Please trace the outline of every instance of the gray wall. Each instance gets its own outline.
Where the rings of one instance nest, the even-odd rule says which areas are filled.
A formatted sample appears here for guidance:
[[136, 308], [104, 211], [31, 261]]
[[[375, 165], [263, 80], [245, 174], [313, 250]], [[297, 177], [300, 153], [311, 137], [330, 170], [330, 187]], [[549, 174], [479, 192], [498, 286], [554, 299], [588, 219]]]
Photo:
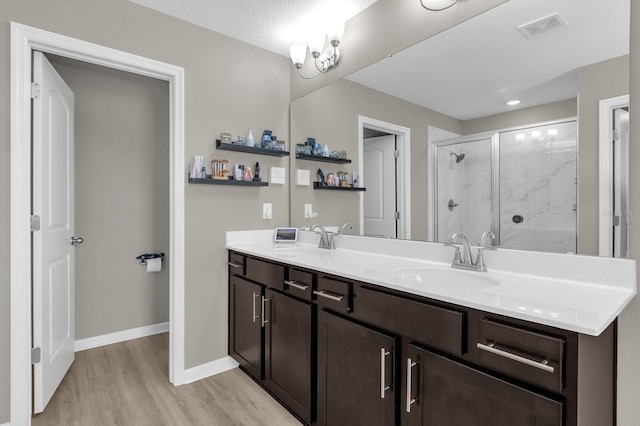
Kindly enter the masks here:
[[169, 275], [166, 267], [159, 273], [145, 273], [145, 268], [139, 265], [135, 257], [141, 253], [169, 251], [169, 91], [168, 82], [49, 55], [54, 66], [75, 94], [76, 118], [75, 172], [75, 200], [76, 234], [86, 241], [76, 249], [76, 340], [169, 321]]
[[[257, 132], [269, 128], [282, 139], [289, 141], [289, 59], [169, 17], [124, 0], [71, 0], [48, 2], [36, 0], [5, 0], [0, 3], [0, 151], [0, 204], [9, 206], [10, 20], [177, 65], [185, 68], [185, 153], [184, 176], [186, 181], [189, 160], [194, 154], [204, 155], [206, 159], [225, 158], [231, 162], [251, 164], [258, 160], [266, 172], [270, 166], [286, 166], [289, 159], [252, 156], [247, 154], [216, 151], [212, 142], [222, 131], [243, 134], [250, 128]], [[185, 192], [186, 250], [186, 367], [190, 368], [227, 356], [227, 273], [225, 265], [224, 234], [226, 230], [254, 229], [289, 225], [288, 185], [274, 185], [263, 188], [240, 188], [203, 185], [187, 185]], [[0, 425], [9, 420], [9, 209], [3, 207], [0, 211], [0, 346]], [[273, 220], [262, 220], [262, 202], [273, 202]]]
[[574, 98], [544, 105], [521, 109], [516, 111], [508, 112], [466, 121], [462, 123], [464, 135], [470, 135], [526, 125], [565, 118], [573, 117], [577, 117], [577, 99]]
[[[578, 186], [578, 253], [598, 255], [598, 186], [599, 182], [598, 171], [598, 152], [599, 131], [598, 120], [600, 100], [623, 95], [629, 94], [629, 56], [624, 56], [581, 68], [579, 76], [579, 124], [578, 133], [579, 137]], [[630, 180], [630, 189], [634, 189], [634, 181]], [[632, 169], [634, 164], [632, 160], [630, 164]], [[630, 239], [630, 246], [635, 243]]]
[[[618, 425], [623, 426], [637, 425], [640, 415], [640, 392], [638, 385], [640, 378], [640, 363], [637, 358], [640, 351], [640, 299], [637, 295], [619, 317], [618, 340]], [[636, 166], [640, 161], [640, 104], [640, 24], [640, 4], [636, 1], [631, 1], [630, 80], [630, 177], [630, 202], [629, 227], [630, 237], [629, 242], [631, 258], [640, 261], [640, 191], [638, 187], [640, 183], [640, 168]], [[640, 276], [640, 268], [636, 274]]]
[[[411, 129], [411, 161], [412, 239], [427, 240], [427, 156], [428, 152], [427, 131], [429, 125], [457, 133], [461, 133], [461, 121], [343, 79], [296, 100], [291, 103], [291, 135], [293, 143], [302, 143], [309, 137], [315, 137], [317, 141], [323, 144], [327, 142], [330, 149], [346, 150], [352, 163], [346, 165], [291, 159], [292, 183], [296, 168], [311, 170], [312, 181], [317, 180], [316, 171], [320, 167], [326, 175], [328, 171], [358, 171], [360, 160], [358, 150], [358, 116], [376, 119]], [[291, 186], [291, 218], [293, 226], [309, 226], [314, 223], [338, 225], [348, 222], [354, 223], [354, 233], [358, 233], [359, 196], [356, 192], [314, 191], [311, 186]], [[313, 219], [304, 219], [304, 203], [312, 203], [319, 216]]]

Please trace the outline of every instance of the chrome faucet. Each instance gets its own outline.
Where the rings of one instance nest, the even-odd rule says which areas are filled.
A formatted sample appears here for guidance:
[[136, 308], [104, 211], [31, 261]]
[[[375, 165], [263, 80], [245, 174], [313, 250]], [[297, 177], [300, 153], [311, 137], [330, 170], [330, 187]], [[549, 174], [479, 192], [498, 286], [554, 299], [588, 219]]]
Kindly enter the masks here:
[[[486, 265], [484, 259], [484, 250], [498, 250], [492, 246], [493, 241], [495, 238], [495, 234], [491, 231], [485, 231], [482, 236], [477, 251], [475, 265], [483, 272], [487, 271]], [[489, 239], [489, 245], [487, 245], [487, 239]]]
[[456, 233], [452, 235], [451, 241], [455, 244], [458, 240], [462, 240], [463, 251], [462, 255], [461, 264], [472, 266], [473, 264], [471, 252], [470, 245], [466, 236], [462, 233]]
[[342, 225], [342, 226], [338, 232], [338, 234], [344, 234], [345, 230], [348, 227], [351, 231], [353, 228], [353, 227], [351, 223], [346, 223]]
[[[488, 231], [483, 234], [479, 247], [478, 247], [475, 261], [472, 259], [471, 248], [467, 238], [461, 233], [457, 233], [453, 234], [450, 241], [444, 244], [446, 246], [450, 246], [455, 248], [454, 258], [451, 265], [454, 268], [462, 269], [481, 272], [486, 272], [487, 270], [484, 260], [483, 253], [484, 250], [495, 250], [495, 248], [490, 246], [486, 246], [487, 238], [495, 239], [495, 235], [490, 231]], [[457, 244], [460, 240], [462, 244], [463, 254], [460, 253], [460, 248]]]
[[327, 232], [321, 225], [313, 225], [310, 229], [310, 231], [314, 231], [316, 228], [320, 230], [320, 239], [318, 247], [321, 248], [334, 250], [336, 248], [335, 245], [334, 238], [335, 234], [331, 232]]

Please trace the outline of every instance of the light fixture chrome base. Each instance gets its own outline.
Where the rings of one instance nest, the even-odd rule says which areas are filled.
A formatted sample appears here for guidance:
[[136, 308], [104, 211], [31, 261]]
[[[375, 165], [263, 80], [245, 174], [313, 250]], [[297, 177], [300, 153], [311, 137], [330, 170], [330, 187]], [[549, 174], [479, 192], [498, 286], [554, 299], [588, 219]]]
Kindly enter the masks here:
[[432, 11], [440, 11], [448, 8], [454, 5], [459, 0], [420, 0], [422, 6], [426, 9]]
[[323, 74], [331, 69], [336, 67], [339, 62], [340, 58], [340, 49], [336, 47], [328, 52], [324, 52], [315, 60], [317, 70]]
[[331, 69], [336, 67], [339, 62], [340, 58], [340, 49], [336, 46], [331, 48], [331, 49], [320, 54], [313, 54], [315, 66], [318, 72], [317, 74], [310, 76], [306, 76], [301, 73], [302, 64], [295, 64], [296, 69], [299, 76], [304, 79], [312, 79], [317, 77], [324, 73], [328, 72]]

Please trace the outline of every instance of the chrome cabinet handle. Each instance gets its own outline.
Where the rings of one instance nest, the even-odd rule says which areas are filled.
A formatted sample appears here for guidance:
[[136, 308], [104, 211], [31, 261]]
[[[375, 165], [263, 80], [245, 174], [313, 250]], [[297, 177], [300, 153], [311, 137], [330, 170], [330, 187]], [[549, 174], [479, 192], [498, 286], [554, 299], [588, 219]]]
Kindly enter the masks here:
[[228, 263], [227, 261], [228, 266], [236, 268], [240, 268], [242, 265], [238, 263], [229, 261]]
[[256, 315], [256, 310], [255, 299], [261, 296], [253, 291], [252, 307], [253, 311], [253, 322], [255, 323], [257, 318], [261, 317], [258, 315]]
[[496, 348], [494, 343], [485, 344], [477, 343], [477, 348], [521, 363], [537, 368], [550, 373], [554, 373], [554, 367], [549, 365], [549, 360], [544, 360], [540, 362], [506, 351]]
[[264, 326], [270, 321], [265, 319], [266, 309], [266, 302], [270, 301], [271, 300], [264, 297], [262, 297], [262, 315], [261, 326], [262, 328], [266, 327]]
[[385, 385], [386, 375], [386, 357], [391, 353], [383, 347], [380, 351], [380, 363], [381, 361], [380, 370], [380, 395], [381, 399], [385, 399], [385, 392], [392, 387]]
[[78, 245], [79, 245], [83, 244], [84, 240], [82, 237], [73, 237], [72, 235], [71, 240], [71, 245], [73, 246], [77, 244]]
[[411, 358], [407, 358], [407, 364], [406, 397], [406, 412], [411, 414], [411, 405], [415, 403], [418, 399], [412, 399], [411, 395], [412, 389], [412, 368], [417, 365], [417, 362], [412, 362]]
[[299, 284], [294, 281], [290, 280], [285, 280], [284, 283], [285, 284], [287, 285], [303, 291], [308, 289], [310, 287], [307, 285], [303, 285]]
[[335, 301], [340, 302], [344, 297], [345, 296], [339, 295], [335, 295], [322, 290], [319, 291], [313, 291], [313, 294]]

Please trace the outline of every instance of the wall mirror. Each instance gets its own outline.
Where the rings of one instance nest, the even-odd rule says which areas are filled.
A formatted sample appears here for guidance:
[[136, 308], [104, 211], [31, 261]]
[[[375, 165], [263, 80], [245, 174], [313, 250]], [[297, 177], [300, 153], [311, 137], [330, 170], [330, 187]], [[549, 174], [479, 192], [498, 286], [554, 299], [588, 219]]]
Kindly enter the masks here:
[[[396, 223], [396, 237], [431, 241], [443, 238], [437, 228], [438, 212], [448, 210], [448, 200], [452, 199], [453, 212], [463, 214], [469, 222], [485, 214], [470, 202], [456, 199], [453, 194], [438, 203], [438, 170], [452, 169], [457, 173], [441, 177], [440, 186], [466, 177], [453, 186], [474, 186], [473, 168], [489, 168], [489, 181], [483, 183], [499, 193], [495, 168], [489, 161], [479, 166], [480, 156], [491, 156], [492, 140], [498, 131], [503, 131], [503, 150], [522, 133], [555, 132], [556, 147], [546, 147], [540, 155], [539, 179], [536, 184], [523, 180], [527, 172], [513, 162], [532, 161], [531, 152], [503, 152], [502, 169], [512, 174], [508, 178], [513, 192], [521, 187], [548, 183], [548, 177], [559, 171], [547, 166], [554, 151], [567, 158], [553, 157], [561, 163], [572, 162], [562, 174], [577, 166], [578, 172], [568, 173], [578, 201], [558, 203], [570, 209], [573, 220], [562, 226], [574, 227], [575, 251], [597, 255], [598, 197], [598, 104], [599, 100], [628, 94], [629, 1], [604, 2], [600, 1], [543, 0], [537, 1], [511, 0], [499, 6], [296, 100], [291, 102], [291, 226], [353, 224], [353, 233], [366, 235], [364, 222], [368, 216], [375, 218], [383, 214], [381, 183], [395, 180], [397, 194], [392, 197], [395, 211], [401, 211]], [[383, 154], [367, 153], [367, 139], [378, 140], [388, 135], [399, 153], [395, 174], [369, 180], [365, 168], [383, 162]], [[345, 150], [351, 163], [338, 165], [294, 158], [295, 144], [304, 142], [309, 137], [314, 137], [331, 150]], [[325, 173], [344, 171], [358, 173], [367, 192], [313, 190], [318, 168]], [[513, 221], [522, 216], [522, 224], [546, 223], [532, 217], [533, 209], [544, 210], [550, 203], [538, 200], [538, 204], [521, 212], [517, 206], [501, 214]], [[308, 171], [312, 182], [308, 186], [295, 181], [298, 171]], [[457, 145], [437, 148], [435, 142], [457, 137]], [[472, 145], [478, 134], [489, 139], [488, 145]], [[510, 248], [560, 251], [543, 246]], [[581, 135], [572, 149], [566, 139]], [[568, 123], [569, 130], [548, 125]], [[374, 194], [373, 201], [366, 200], [365, 193]], [[555, 190], [549, 186], [544, 192], [551, 195]], [[495, 208], [495, 201], [489, 201], [488, 209]], [[506, 104], [519, 99], [519, 106]], [[470, 191], [476, 196], [481, 187]], [[540, 130], [531, 129], [535, 125], [542, 125]], [[503, 241], [509, 233], [503, 229]], [[508, 186], [503, 175], [503, 189]]]

